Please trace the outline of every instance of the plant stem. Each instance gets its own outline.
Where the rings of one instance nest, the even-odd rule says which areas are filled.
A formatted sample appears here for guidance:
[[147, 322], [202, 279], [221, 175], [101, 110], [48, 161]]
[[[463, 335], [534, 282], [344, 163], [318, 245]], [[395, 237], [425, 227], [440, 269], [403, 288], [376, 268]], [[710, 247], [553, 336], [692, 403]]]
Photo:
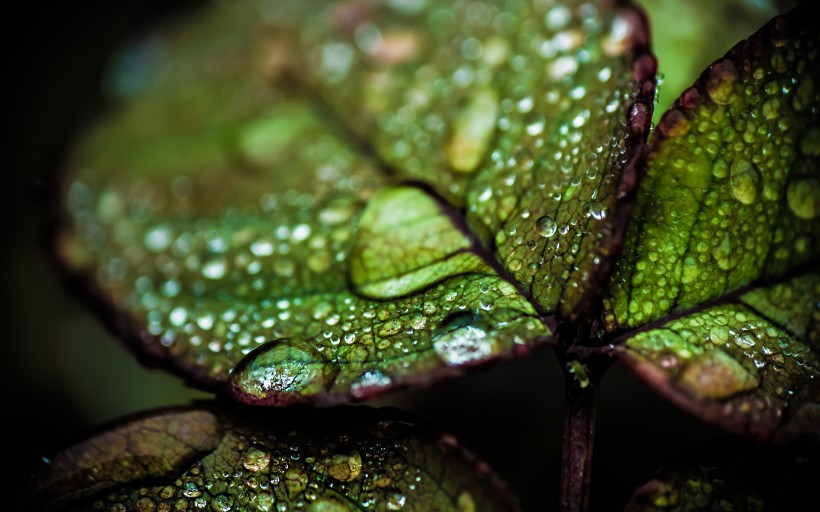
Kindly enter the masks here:
[[561, 511], [566, 512], [586, 512], [589, 508], [592, 457], [594, 440], [595, 406], [595, 384], [587, 381], [584, 388], [574, 374], [565, 370], [565, 390], [567, 409], [564, 425], [562, 457], [561, 496]]

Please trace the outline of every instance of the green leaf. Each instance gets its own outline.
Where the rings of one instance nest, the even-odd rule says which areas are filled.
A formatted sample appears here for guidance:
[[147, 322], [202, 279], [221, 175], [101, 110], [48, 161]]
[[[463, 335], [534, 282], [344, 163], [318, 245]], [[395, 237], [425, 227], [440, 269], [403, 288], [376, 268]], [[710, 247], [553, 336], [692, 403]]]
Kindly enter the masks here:
[[350, 276], [355, 291], [365, 296], [384, 299], [404, 296], [422, 289], [449, 276], [477, 272], [491, 275], [495, 274], [478, 255], [470, 251], [472, 245], [468, 236], [457, 228], [434, 199], [424, 191], [413, 187], [384, 188], [372, 198], [362, 214], [350, 258]]
[[[245, 403], [282, 404], [311, 401], [328, 403], [369, 396], [401, 385], [420, 384], [508, 355], [518, 348], [545, 340], [552, 333], [517, 289], [475, 254], [473, 237], [461, 228], [456, 211], [417, 186], [393, 186], [378, 163], [361, 151], [316, 102], [291, 91], [284, 82], [271, 79], [263, 46], [273, 45], [262, 26], [255, 34], [244, 7], [226, 6], [205, 14], [204, 28], [184, 28], [153, 37], [161, 63], [184, 61], [181, 74], [175, 65], [145, 84], [141, 93], [98, 125], [75, 151], [67, 194], [69, 221], [61, 233], [59, 250], [71, 273], [87, 287], [112, 328], [151, 363], [170, 368], [202, 386], [225, 391]], [[216, 114], [197, 102], [207, 97]]]
[[415, 424], [395, 411], [354, 408], [318, 411], [241, 411], [211, 402], [194, 407], [161, 410], [133, 417], [75, 445], [49, 459], [33, 476], [37, 510], [106, 511], [235, 510], [250, 511], [305, 510], [311, 512], [336, 512], [366, 510], [449, 511], [455, 512], [516, 510], [516, 506], [501, 483], [484, 464], [460, 447], [453, 437]]
[[672, 320], [659, 321], [629, 338], [619, 349], [622, 360], [656, 389], [687, 410], [728, 429], [766, 439], [775, 437], [781, 440], [806, 436], [817, 438], [817, 425], [820, 418], [820, 386], [816, 378], [820, 373], [820, 307], [820, 274], [815, 272], [798, 276], [778, 285], [757, 288]]
[[814, 487], [818, 466], [816, 457], [795, 454], [781, 450], [776, 451], [769, 447], [729, 438], [719, 438], [684, 456], [663, 468], [649, 481], [636, 490], [626, 508], [627, 512], [650, 511], [708, 511], [723, 512], [728, 510], [739, 511], [782, 511], [810, 509], [815, 498]]
[[651, 142], [647, 174], [637, 198], [636, 216], [628, 232], [625, 251], [616, 268], [605, 304], [607, 329], [645, 327], [623, 335], [618, 354], [655, 389], [694, 414], [732, 430], [768, 439], [815, 436], [820, 404], [817, 319], [820, 290], [817, 274], [799, 269], [815, 265], [820, 251], [815, 242], [819, 227], [816, 212], [820, 166], [811, 146], [818, 124], [816, 83], [820, 78], [817, 63], [818, 35], [801, 21], [802, 11], [775, 19], [710, 67], [663, 117]]
[[779, 10], [776, 1], [770, 0], [730, 0], [719, 2], [708, 0], [690, 0], [683, 2], [672, 0], [639, 0], [639, 4], [644, 8], [653, 28], [652, 47], [659, 61], [659, 76], [663, 77], [659, 85], [658, 99], [652, 120], [657, 124], [661, 116], [691, 83], [692, 79], [711, 63], [720, 57], [733, 45], [758, 29], [774, 16], [785, 11], [781, 5]]
[[606, 301], [606, 321], [609, 331], [640, 326], [674, 312], [680, 312], [716, 298], [760, 279], [773, 280], [818, 260], [820, 246], [817, 242], [820, 187], [817, 141], [820, 136], [820, 119], [816, 108], [820, 75], [817, 59], [818, 39], [815, 31], [800, 20], [801, 12], [776, 19], [708, 68], [663, 117], [650, 144], [646, 175], [639, 190], [634, 218], [626, 236], [624, 255], [617, 265]]
[[[559, 312], [574, 319], [591, 310], [600, 291], [598, 279], [609, 271], [608, 260], [620, 241], [624, 201], [635, 178], [627, 169], [636, 145], [643, 142], [651, 115], [655, 60], [648, 52], [648, 34], [642, 15], [630, 7], [615, 7], [609, 2], [514, 2], [469, 3], [401, 2], [304, 5], [309, 14], [298, 36], [304, 62], [299, 74], [375, 152], [397, 176], [425, 182], [455, 205], [466, 209], [466, 223], [484, 246], [495, 248], [495, 258], [545, 315]], [[295, 23], [282, 13], [284, 30]], [[383, 245], [393, 240], [385, 231]]]

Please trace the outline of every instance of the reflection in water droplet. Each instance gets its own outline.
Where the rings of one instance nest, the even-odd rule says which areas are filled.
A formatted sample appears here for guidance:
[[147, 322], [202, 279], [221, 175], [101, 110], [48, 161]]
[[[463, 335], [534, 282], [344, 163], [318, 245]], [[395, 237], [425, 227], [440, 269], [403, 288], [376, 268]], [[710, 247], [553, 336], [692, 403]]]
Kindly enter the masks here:
[[556, 233], [557, 229], [557, 225], [553, 218], [548, 216], [545, 216], [538, 219], [536, 226], [539, 234], [543, 237], [547, 238], [552, 237]]
[[489, 336], [486, 327], [472, 313], [460, 312], [449, 316], [438, 326], [433, 336], [433, 347], [438, 356], [448, 365], [459, 365], [485, 359], [496, 351], [495, 339]]
[[305, 340], [281, 339], [272, 341], [252, 351], [240, 362], [231, 374], [231, 390], [241, 401], [253, 403], [258, 402], [273, 403], [280, 405], [299, 401], [300, 397], [311, 395], [321, 391], [326, 381], [325, 372], [329, 370], [328, 365], [320, 353]]

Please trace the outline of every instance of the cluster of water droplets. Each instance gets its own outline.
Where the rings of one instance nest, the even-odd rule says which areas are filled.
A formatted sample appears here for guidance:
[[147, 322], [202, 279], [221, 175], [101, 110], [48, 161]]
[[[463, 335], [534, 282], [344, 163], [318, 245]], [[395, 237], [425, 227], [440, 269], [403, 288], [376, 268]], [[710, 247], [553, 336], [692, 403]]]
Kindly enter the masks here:
[[810, 261], [818, 255], [817, 222], [820, 194], [816, 142], [819, 133], [811, 121], [820, 97], [817, 86], [817, 41], [795, 32], [789, 36], [776, 27], [769, 27], [708, 69], [697, 85], [684, 92], [675, 108], [666, 113], [659, 124], [659, 148], [645, 182], [646, 196], [638, 198], [639, 212], [646, 220], [631, 278], [618, 277], [619, 286], [630, 290], [630, 303], [621, 302], [617, 315], [637, 325], [653, 319], [677, 306], [686, 307], [709, 300], [765, 274], [780, 274]]
[[795, 389], [799, 389], [820, 370], [820, 363], [809, 347], [793, 334], [778, 327], [741, 305], [727, 305], [717, 307], [665, 324], [663, 328], [642, 333], [628, 342], [630, 347], [647, 356], [675, 381], [697, 396], [715, 399], [732, 399], [727, 407], [743, 413], [756, 413], [769, 409], [781, 414], [792, 398]]
[[[334, 437], [327, 434], [305, 438], [303, 432], [256, 433], [242, 430], [229, 432], [215, 451], [193, 464], [168, 485], [118, 490], [93, 503], [89, 509], [111, 512], [168, 512], [184, 510], [280, 512], [346, 512], [350, 510], [377, 510], [400, 511], [411, 501], [417, 507], [425, 504], [432, 508], [462, 506], [465, 512], [475, 511], [475, 505], [471, 492], [464, 489], [454, 498], [440, 489], [448, 477], [435, 473], [443, 466], [458, 471], [464, 471], [459, 461], [433, 446], [422, 446], [416, 440], [382, 430], [390, 428], [388, 424], [357, 435], [340, 434]], [[433, 471], [414, 464], [432, 464]]]

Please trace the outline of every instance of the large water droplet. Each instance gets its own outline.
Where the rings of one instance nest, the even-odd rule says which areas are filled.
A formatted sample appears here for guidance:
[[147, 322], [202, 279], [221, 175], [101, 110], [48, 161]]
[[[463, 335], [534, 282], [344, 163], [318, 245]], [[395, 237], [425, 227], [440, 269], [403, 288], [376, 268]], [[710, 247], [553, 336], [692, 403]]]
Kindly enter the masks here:
[[388, 386], [392, 383], [392, 379], [386, 374], [379, 370], [370, 370], [362, 373], [352, 383], [350, 387], [350, 392], [355, 398], [360, 399], [367, 398], [373, 390]]
[[472, 314], [467, 312], [459, 312], [449, 316], [438, 326], [433, 336], [433, 347], [438, 356], [448, 365], [460, 365], [484, 359], [492, 355], [497, 349], [495, 339], [489, 336], [486, 328], [480, 320]]
[[706, 85], [706, 91], [712, 101], [720, 105], [725, 105], [729, 103], [733, 95], [733, 85], [738, 77], [737, 69], [733, 61], [728, 59], [724, 59], [712, 65], [707, 72]]
[[743, 159], [736, 159], [731, 166], [731, 175], [730, 182], [733, 196], [739, 201], [744, 204], [752, 204], [757, 197], [761, 179], [759, 173], [750, 161]]
[[336, 480], [342, 482], [351, 482], [361, 478], [363, 466], [361, 456], [356, 450], [352, 450], [350, 454], [335, 454], [326, 461], [325, 467], [327, 475]]
[[491, 90], [481, 90], [474, 93], [466, 104], [457, 114], [453, 123], [451, 135], [446, 148], [447, 161], [455, 172], [467, 173], [473, 172], [478, 166], [486, 152], [495, 129], [498, 104], [495, 92]]
[[267, 343], [250, 352], [233, 370], [230, 380], [231, 393], [239, 400], [246, 403], [257, 404], [283, 405], [305, 401], [305, 397], [315, 394], [323, 390], [333, 368], [315, 348], [305, 340], [289, 339], [279, 339]]
[[797, 217], [808, 220], [814, 219], [817, 215], [820, 204], [820, 180], [808, 178], [789, 182], [787, 190], [787, 201], [790, 209]]
[[243, 466], [250, 471], [261, 471], [267, 468], [270, 462], [270, 454], [260, 447], [255, 446], [251, 446], [243, 452], [241, 459]]

